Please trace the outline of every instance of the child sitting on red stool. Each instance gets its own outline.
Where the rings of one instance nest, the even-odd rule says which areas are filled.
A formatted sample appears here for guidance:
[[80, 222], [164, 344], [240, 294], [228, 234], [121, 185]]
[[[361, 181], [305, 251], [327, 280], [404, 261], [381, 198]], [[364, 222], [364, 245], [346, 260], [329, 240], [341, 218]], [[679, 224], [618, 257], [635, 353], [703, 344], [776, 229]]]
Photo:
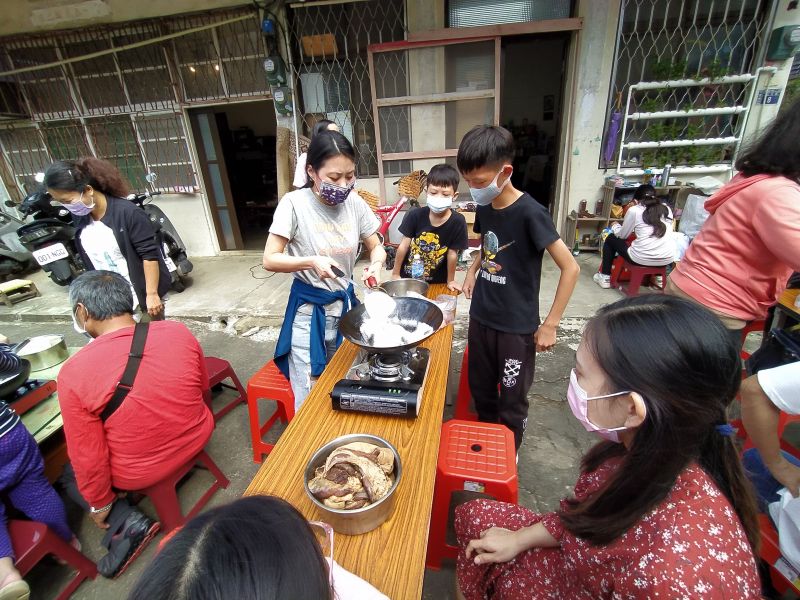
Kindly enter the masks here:
[[[594, 275], [593, 279], [602, 288], [611, 288], [612, 261], [619, 255], [632, 264], [646, 266], [664, 266], [674, 262], [675, 246], [671, 236], [672, 230], [672, 211], [657, 198], [655, 188], [650, 185], [640, 185], [634, 193], [634, 205], [627, 211], [621, 228], [616, 234], [612, 233], [607, 236], [602, 249], [602, 264], [599, 272]], [[626, 239], [632, 234], [636, 236], [629, 248]]]

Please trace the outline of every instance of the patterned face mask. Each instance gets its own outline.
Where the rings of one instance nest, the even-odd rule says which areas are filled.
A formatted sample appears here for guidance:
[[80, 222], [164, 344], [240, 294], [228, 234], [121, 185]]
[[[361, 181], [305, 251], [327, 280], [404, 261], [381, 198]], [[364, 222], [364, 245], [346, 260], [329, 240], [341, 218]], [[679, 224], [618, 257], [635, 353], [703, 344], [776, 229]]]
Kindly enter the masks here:
[[341, 186], [325, 181], [321, 181], [319, 184], [319, 196], [324, 203], [330, 206], [336, 206], [344, 203], [347, 198], [354, 188], [356, 184], [355, 178], [351, 183], [345, 186]]

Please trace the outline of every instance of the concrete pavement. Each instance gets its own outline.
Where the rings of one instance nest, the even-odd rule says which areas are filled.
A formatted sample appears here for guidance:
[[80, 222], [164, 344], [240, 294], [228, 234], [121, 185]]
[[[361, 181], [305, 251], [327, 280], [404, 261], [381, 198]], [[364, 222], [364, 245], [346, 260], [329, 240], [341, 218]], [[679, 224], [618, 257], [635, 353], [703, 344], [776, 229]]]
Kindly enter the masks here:
[[[559, 343], [553, 351], [538, 355], [535, 381], [530, 394], [531, 406], [529, 423], [519, 458], [520, 503], [538, 512], [556, 509], [559, 500], [569, 493], [576, 478], [580, 456], [595, 441], [572, 416], [565, 400], [569, 371], [574, 365], [574, 356], [584, 323], [601, 305], [620, 299], [618, 291], [600, 289], [590, 280], [598, 265], [598, 255], [585, 253], [577, 257], [583, 271], [559, 332]], [[172, 294], [167, 305], [168, 316], [182, 321], [196, 334], [207, 354], [230, 360], [243, 383], [272, 356], [291, 281], [289, 275], [269, 275], [260, 268], [260, 255], [256, 254], [195, 259], [192, 285], [182, 294]], [[53, 284], [41, 272], [32, 276], [43, 296], [17, 304], [12, 309], [0, 308], [0, 332], [13, 340], [42, 333], [65, 333], [69, 345], [81, 345], [84, 339], [72, 330], [66, 290]], [[250, 452], [247, 412], [241, 405], [218, 424], [210, 445], [210, 453], [232, 482], [229, 488], [214, 495], [210, 507], [239, 497], [257, 470]], [[82, 585], [73, 598], [82, 599], [124, 598], [155, 551], [153, 546], [116, 582], [100, 578]], [[462, 296], [459, 300], [452, 355], [448, 397], [444, 418], [450, 418], [461, 366], [460, 361], [466, 341], [469, 302]], [[68, 570], [54, 564], [43, 564], [28, 576], [36, 597], [47, 598], [65, 578]], [[453, 598], [453, 569], [447, 566], [438, 572], [427, 571], [423, 598], [441, 600]], [[88, 557], [98, 560], [100, 533], [83, 514], [73, 513], [73, 522]], [[541, 314], [545, 316], [557, 286], [558, 269], [549, 259], [544, 263], [541, 294]], [[210, 476], [201, 470], [181, 487], [180, 496], [185, 508], [203, 492]], [[141, 506], [153, 514], [148, 499]]]

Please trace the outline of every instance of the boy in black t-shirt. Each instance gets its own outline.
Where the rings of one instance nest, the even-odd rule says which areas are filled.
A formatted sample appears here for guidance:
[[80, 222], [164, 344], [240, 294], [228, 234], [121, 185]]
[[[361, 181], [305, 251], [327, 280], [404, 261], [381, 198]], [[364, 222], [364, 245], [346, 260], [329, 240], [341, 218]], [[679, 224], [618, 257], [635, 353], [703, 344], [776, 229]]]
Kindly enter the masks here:
[[[472, 298], [468, 336], [469, 357], [468, 363], [470, 389], [480, 421], [504, 424], [512, 430], [518, 450], [527, 422], [529, 405], [526, 394], [533, 383], [536, 351], [549, 350], [556, 342], [556, 330], [574, 288], [580, 269], [570, 251], [560, 238], [546, 209], [529, 195], [514, 188], [511, 181], [515, 151], [512, 134], [502, 127], [481, 125], [473, 128], [462, 139], [457, 155], [457, 165], [470, 190], [473, 199], [478, 205], [473, 231], [482, 235], [482, 252], [469, 268], [463, 286], [466, 298]], [[538, 299], [544, 250], [548, 251], [561, 272], [552, 308], [540, 326]]]
[[460, 291], [461, 287], [455, 280], [455, 273], [459, 251], [468, 248], [468, 238], [465, 218], [462, 215], [451, 210], [451, 206], [458, 194], [459, 175], [456, 169], [446, 164], [436, 164], [427, 175], [426, 202], [427, 206], [414, 209], [406, 214], [399, 228], [404, 237], [396, 252], [395, 264], [392, 273], [392, 279], [412, 278], [412, 264], [415, 254], [419, 254], [423, 264], [423, 279], [430, 283], [447, 283], [450, 290]]

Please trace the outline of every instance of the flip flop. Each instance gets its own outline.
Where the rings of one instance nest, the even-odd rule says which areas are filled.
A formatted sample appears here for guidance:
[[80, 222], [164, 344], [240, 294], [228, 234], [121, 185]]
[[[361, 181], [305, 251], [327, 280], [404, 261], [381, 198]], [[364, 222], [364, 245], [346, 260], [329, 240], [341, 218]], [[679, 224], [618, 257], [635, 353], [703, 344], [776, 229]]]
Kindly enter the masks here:
[[0, 600], [28, 600], [30, 597], [30, 589], [28, 584], [23, 580], [19, 580], [11, 583], [0, 589]]

